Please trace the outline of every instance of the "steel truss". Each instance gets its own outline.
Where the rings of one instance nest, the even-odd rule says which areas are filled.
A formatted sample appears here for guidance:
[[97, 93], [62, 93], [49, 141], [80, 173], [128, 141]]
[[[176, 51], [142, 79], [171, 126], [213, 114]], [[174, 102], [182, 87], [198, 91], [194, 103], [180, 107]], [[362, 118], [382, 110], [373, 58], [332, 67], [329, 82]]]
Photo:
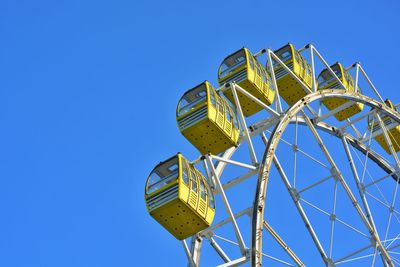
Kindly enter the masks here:
[[[397, 203], [399, 179], [399, 159], [394, 149], [389, 130], [400, 123], [400, 114], [390, 109], [383, 103], [383, 99], [363, 68], [358, 62], [347, 68], [355, 71], [355, 92], [351, 93], [341, 89], [316, 90], [315, 58], [344, 86], [325, 60], [313, 45], [307, 45], [299, 50], [304, 54], [308, 53], [312, 69], [312, 86], [311, 90], [269, 49], [262, 49], [256, 56], [266, 55], [270, 70], [273, 69], [272, 60], [278, 62], [309, 94], [290, 107], [285, 108], [280, 97], [274, 73], [270, 71], [276, 93], [274, 105], [267, 106], [235, 83], [225, 84], [217, 91], [232, 90], [238, 117], [243, 130], [238, 147], [230, 148], [221, 155], [205, 155], [192, 162], [203, 168], [215, 194], [219, 196], [225, 210], [226, 216], [191, 238], [189, 247], [186, 241], [182, 242], [189, 266], [199, 266], [204, 246], [208, 245], [217, 257], [214, 265], [223, 266], [238, 266], [246, 263], [252, 266], [262, 266], [263, 259], [279, 263], [283, 266], [314, 266], [323, 264], [326, 266], [347, 265], [368, 259], [371, 266], [400, 266], [400, 208]], [[286, 189], [298, 215], [304, 224], [304, 229], [321, 258], [312, 262], [303, 260], [302, 255], [298, 254], [299, 245], [285, 241], [284, 232], [278, 232], [269, 222], [265, 212], [267, 205], [267, 187], [271, 178], [279, 179]], [[337, 241], [335, 234], [337, 225], [344, 227], [367, 241], [344, 255], [335, 255], [334, 247]], [[256, 178], [254, 192], [243, 192], [254, 195], [254, 200], [246, 207], [239, 210], [235, 207], [236, 201], [226, 191], [242, 186], [245, 181]], [[306, 158], [315, 165], [327, 170], [328, 174], [315, 180], [306, 186], [300, 186], [302, 167], [296, 163], [300, 157]], [[334, 184], [331, 210], [327, 210], [308, 200], [304, 195], [331, 182]], [[246, 119], [241, 110], [238, 92], [248, 97], [267, 112], [268, 116], [256, 122]], [[354, 102], [362, 103], [372, 109], [339, 123], [331, 119], [334, 114], [346, 108]], [[356, 226], [337, 215], [338, 194], [339, 190], [350, 202], [348, 209], [355, 214], [361, 223]], [[321, 241], [321, 234], [309, 213], [310, 209], [326, 217], [330, 222], [329, 242]], [[315, 156], [304, 147], [299, 145], [299, 127], [308, 128], [310, 133], [307, 137], [320, 146], [319, 156]], [[331, 111], [322, 112], [321, 99], [340, 98], [349, 100], [349, 102]], [[282, 249], [285, 259], [273, 256], [262, 250], [273, 244], [262, 244], [266, 234]], [[339, 141], [344, 157], [339, 161], [324, 139], [326, 135], [334, 137]], [[287, 159], [279, 158], [278, 144], [290, 147], [293, 152], [292, 168], [286, 166]], [[386, 225], [382, 228], [374, 217], [375, 208], [378, 204], [389, 212]], [[373, 140], [379, 133], [383, 135], [390, 148], [391, 155], [384, 154]], [[371, 115], [382, 129], [375, 134], [368, 127], [363, 131], [361, 126]], [[371, 97], [357, 90], [361, 77], [370, 87]], [[248, 149], [248, 158], [233, 159], [235, 155], [245, 145]], [[232, 177], [231, 173], [225, 175], [225, 170], [232, 166], [243, 170], [240, 175]], [[382, 116], [389, 116], [396, 124], [388, 127], [382, 120]], [[285, 132], [290, 128], [294, 133], [293, 141], [285, 140]], [[387, 195], [384, 186], [388, 181], [392, 182], [392, 193]], [[351, 172], [345, 174], [340, 170], [345, 162]], [[231, 228], [231, 234], [219, 234], [219, 229]], [[240, 222], [245, 218], [251, 219], [246, 229]], [[234, 254], [231, 249], [226, 249], [226, 244], [237, 248]], [[382, 173], [378, 178], [373, 171], [378, 168]], [[259, 137], [265, 146], [255, 145]], [[221, 212], [222, 207], [218, 207], [217, 212]]]

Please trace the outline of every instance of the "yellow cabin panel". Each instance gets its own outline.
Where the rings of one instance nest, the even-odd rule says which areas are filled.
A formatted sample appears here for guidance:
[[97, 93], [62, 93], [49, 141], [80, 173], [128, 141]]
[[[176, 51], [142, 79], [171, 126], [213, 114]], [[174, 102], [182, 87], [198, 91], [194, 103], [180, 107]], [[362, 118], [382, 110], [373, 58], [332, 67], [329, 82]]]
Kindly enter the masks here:
[[307, 95], [307, 93], [304, 89], [292, 76], [288, 75], [287, 75], [277, 81], [277, 85], [279, 89], [279, 93], [282, 98], [291, 106]]
[[[235, 115], [229, 106], [228, 102], [216, 93], [214, 88], [206, 81], [185, 93], [181, 100], [185, 98], [186, 95], [190, 95], [199, 88], [205, 88], [207, 91], [207, 98], [205, 98], [199, 103], [195, 105], [192, 109], [185, 113], [181, 114], [179, 111], [181, 105], [179, 103], [177, 110], [177, 121], [180, 131], [184, 137], [204, 155], [209, 153], [218, 154], [231, 147], [236, 146], [238, 141], [240, 132]], [[233, 125], [233, 121], [235, 121], [235, 125]]]
[[[255, 71], [248, 69], [244, 69], [240, 71], [237, 72], [239, 73], [243, 73], [242, 75], [246, 73], [247, 75], [247, 77], [245, 76], [243, 76], [243, 78], [247, 78], [248, 82], [249, 81], [253, 81], [254, 82], [256, 78], [256, 74]], [[238, 83], [240, 86], [240, 82], [245, 82], [243, 81], [239, 81]]]
[[210, 222], [210, 224], [213, 220], [215, 215], [215, 210], [209, 207], [207, 209], [206, 218], [206, 222]]
[[[340, 63], [336, 63], [331, 66], [332, 71], [336, 74], [343, 85], [342, 86], [334, 76], [326, 69], [321, 72], [318, 77], [319, 85], [318, 90], [330, 89], [337, 90], [343, 90], [343, 87], [348, 92], [354, 92], [354, 82], [352, 78], [349, 74], [343, 67]], [[343, 110], [334, 114], [335, 118], [342, 121], [362, 111], [364, 106], [364, 103], [354, 103], [354, 104]], [[338, 98], [330, 98], [322, 100], [322, 102], [328, 110], [333, 110], [348, 102], [350, 100]]]
[[[293, 73], [297, 75], [300, 79], [301, 77], [301, 69], [299, 63], [298, 65], [296, 61], [294, 64], [292, 59], [290, 62], [284, 64], [288, 65], [291, 64], [293, 65], [292, 69]], [[285, 75], [290, 76], [290, 74], [288, 73]]]
[[[224, 59], [220, 66], [218, 77], [218, 81], [221, 86], [226, 83], [235, 82], [242, 88], [265, 104], [267, 105], [271, 105], [273, 101], [275, 93], [273, 89], [270, 86], [270, 78], [268, 74], [262, 66], [253, 56], [248, 49], [243, 48]], [[248, 117], [262, 110], [263, 108], [243, 94], [237, 91], [240, 103], [244, 116]], [[224, 91], [224, 95], [229, 99], [229, 101], [235, 105], [235, 101], [231, 89]]]
[[225, 120], [224, 129], [225, 133], [229, 136], [233, 136], [232, 135], [233, 126], [232, 123], [227, 121], [228, 120]]
[[[146, 207], [151, 216], [175, 237], [180, 240], [184, 239], [197, 233], [205, 229], [210, 226], [213, 220], [215, 212], [215, 204], [213, 195], [207, 182], [203, 175], [178, 152], [178, 155], [158, 164], [153, 170], [149, 176], [146, 185], [145, 193]], [[212, 198], [207, 198], [208, 194]]]
[[[209, 154], [207, 153], [217, 154], [231, 147], [236, 145], [239, 138], [239, 132], [236, 128], [234, 131], [236, 133], [232, 135], [232, 138], [222, 133], [220, 128], [217, 124], [210, 120], [205, 120], [205, 121], [183, 131], [181, 132], [189, 142], [199, 150], [202, 155]], [[223, 121], [221, 125], [223, 126]]]
[[189, 192], [190, 190], [188, 186], [186, 185], [181, 181], [179, 187], [179, 198], [183, 201], [187, 202], [189, 198]]
[[[273, 63], [275, 64], [274, 71], [280, 96], [282, 97], [289, 106], [292, 106], [302, 98], [308, 94], [308, 91], [303, 88], [300, 83], [289, 74], [283, 66], [277, 63]], [[295, 49], [292, 44], [288, 44], [275, 51], [277, 55], [292, 72], [311, 90], [312, 82], [311, 73], [309, 70], [311, 69], [308, 63]]]
[[195, 210], [197, 210], [198, 206], [198, 197], [199, 197], [197, 193], [192, 191], [193, 190], [190, 190], [188, 202], [189, 206]]
[[197, 208], [197, 211], [200, 216], [205, 219], [206, 217], [207, 208], [207, 204], [205, 200], [200, 197], [199, 202], [199, 204]]
[[153, 218], [159, 223], [175, 237], [180, 240], [182, 240], [195, 234], [202, 230], [206, 229], [210, 224], [203, 219], [186, 203], [179, 199], [177, 199], [167, 205], [163, 206], [156, 210], [150, 213]]
[[[400, 126], [396, 126], [396, 127], [391, 129], [388, 131], [390, 139], [392, 143], [393, 147], [396, 152], [400, 151]], [[377, 136], [376, 135], [375, 139], [385, 151], [389, 154], [391, 154], [391, 152], [383, 134], [381, 134]]]
[[[343, 110], [340, 111], [334, 114], [335, 118], [340, 121], [342, 121], [362, 111], [365, 104], [357, 102]], [[328, 110], [333, 110], [348, 102], [350, 100], [339, 98], [328, 98], [330, 99], [326, 99], [322, 100], [322, 103], [326, 106]]]
[[[271, 105], [273, 101], [274, 97], [274, 91], [270, 90], [269, 89], [267, 93], [263, 93], [259, 90], [257, 88], [255, 84], [247, 80], [238, 83], [239, 87], [240, 86], [255, 97], [267, 105]], [[244, 116], [248, 117], [258, 112], [263, 109], [261, 106], [240, 92], [238, 90], [237, 92], [239, 100]], [[231, 90], [227, 90], [223, 93], [229, 100], [231, 103], [235, 103], [235, 101]]]
[[[382, 120], [384, 125], [389, 128], [386, 128], [391, 142], [395, 151], [396, 152], [400, 151], [400, 126], [389, 117], [385, 115], [381, 117]], [[378, 135], [374, 137], [374, 138], [385, 151], [389, 154], [391, 154], [391, 151], [388, 144], [387, 143], [383, 133], [382, 131], [381, 134]], [[369, 124], [368, 126], [370, 130], [372, 127], [372, 134], [376, 133], [377, 131], [381, 131], [380, 123], [374, 120], [373, 116], [369, 117]], [[387, 99], [383, 102], [385, 102], [386, 106], [395, 111], [397, 111], [396, 107], [393, 104], [390, 99]], [[374, 125], [372, 122], [375, 121]], [[394, 125], [398, 125], [394, 127], [393, 128]]]

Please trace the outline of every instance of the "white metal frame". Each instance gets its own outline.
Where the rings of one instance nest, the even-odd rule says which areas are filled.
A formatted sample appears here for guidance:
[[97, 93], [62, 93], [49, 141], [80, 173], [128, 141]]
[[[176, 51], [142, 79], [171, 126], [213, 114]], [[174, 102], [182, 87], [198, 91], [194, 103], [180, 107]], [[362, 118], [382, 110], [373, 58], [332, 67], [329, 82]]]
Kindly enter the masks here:
[[[389, 137], [388, 129], [381, 120], [380, 115], [387, 115], [400, 124], [400, 114], [384, 106], [383, 99], [365, 71], [359, 63], [354, 64], [348, 69], [355, 68], [355, 93], [349, 93], [344, 90], [330, 90], [318, 91], [316, 84], [315, 58], [319, 59], [322, 64], [344, 88], [342, 83], [315, 47], [310, 44], [299, 50], [302, 54], [308, 50], [312, 69], [312, 85], [309, 89], [274, 53], [271, 49], [264, 49], [255, 55], [259, 56], [266, 53], [270, 70], [273, 70], [272, 60], [278, 62], [309, 94], [294, 105], [284, 111], [274, 73], [270, 72], [276, 93], [274, 110], [250, 94], [234, 82], [221, 87], [217, 91], [231, 90], [235, 101], [236, 110], [243, 130], [239, 143], [247, 142], [250, 162], [242, 162], [231, 159], [237, 148], [228, 149], [223, 155], [207, 155], [192, 162], [194, 164], [202, 163], [215, 193], [221, 197], [228, 216], [192, 238], [190, 251], [184, 240], [183, 244], [186, 254], [189, 259], [189, 266], [199, 266], [202, 244], [206, 239], [224, 263], [218, 266], [237, 266], [250, 261], [252, 266], [261, 266], [263, 257], [265, 257], [288, 266], [306, 266], [290, 247], [274, 230], [264, 218], [265, 202], [268, 182], [271, 166], [276, 168], [283, 183], [286, 187], [301, 218], [306, 226], [307, 231], [326, 266], [333, 266], [371, 257], [373, 267], [378, 256], [384, 266], [392, 266], [400, 264], [393, 256], [393, 249], [397, 248], [400, 244], [393, 245], [400, 237], [389, 238], [387, 234], [392, 217], [400, 218], [400, 212], [394, 207], [399, 181], [399, 160]], [[293, 176], [295, 180], [291, 183], [283, 165], [275, 154], [276, 148], [281, 141], [293, 147], [295, 163], [298, 152], [315, 162], [333, 170], [331, 175], [323, 178], [312, 184], [301, 189], [296, 187], [296, 173], [300, 168], [294, 164]], [[387, 180], [391, 176], [395, 181], [395, 192], [390, 204], [382, 200], [382, 204], [391, 209], [388, 226], [383, 238], [378, 233], [368, 202], [368, 198], [373, 198], [366, 189]], [[374, 241], [370, 245], [359, 248], [347, 255], [334, 259], [332, 253], [333, 235], [336, 223], [340, 223], [360, 234]], [[344, 178], [319, 134], [320, 130], [340, 138], [358, 190], [354, 195], [346, 179]], [[363, 135], [355, 124], [374, 114], [379, 122], [386, 140], [389, 144], [396, 166], [391, 165], [386, 157], [371, 149], [371, 139], [376, 137], [366, 131]], [[225, 191], [256, 175], [258, 176], [253, 207], [238, 211], [233, 210]], [[336, 187], [342, 186], [351, 200], [367, 231], [363, 232], [336, 216]], [[302, 197], [304, 192], [331, 179], [335, 179], [335, 191], [332, 212], [325, 211]], [[331, 227], [329, 251], [325, 250], [305, 210], [304, 205], [314, 208], [331, 219]], [[297, 129], [298, 125], [304, 125], [308, 127], [319, 144], [330, 166], [323, 163], [297, 146]], [[238, 91], [262, 107], [271, 116], [266, 119], [248, 126], [240, 106]], [[334, 126], [326, 123], [327, 119], [355, 102], [360, 102], [372, 108], [370, 112], [346, 120], [345, 124]], [[267, 231], [289, 256], [294, 265], [267, 254], [262, 250], [263, 228]], [[332, 97], [348, 98], [348, 103], [324, 114], [314, 111], [310, 104]], [[236, 221], [245, 215], [249, 215], [252, 223], [252, 242], [246, 246], [240, 229]], [[222, 183], [220, 179], [227, 164], [247, 169], [246, 173]], [[371, 160], [388, 174], [383, 177], [379, 177], [366, 184], [365, 180], [368, 175], [367, 160]], [[217, 239], [238, 246], [241, 257], [231, 257], [219, 244]], [[364, 77], [377, 101], [358, 92], [360, 76]], [[295, 124], [296, 132], [295, 142], [291, 143], [281, 138], [288, 124]], [[266, 147], [262, 149], [264, 155], [262, 161], [257, 160], [257, 152], [251, 140], [260, 135]], [[216, 234], [219, 228], [232, 224], [236, 241]], [[366, 156], [363, 160], [358, 158], [359, 164], [363, 166], [362, 174], [358, 173], [353, 151], [359, 151]], [[359, 255], [371, 248], [375, 251], [367, 255]], [[362, 200], [360, 205], [355, 195]], [[348, 130], [353, 129], [355, 137]], [[311, 115], [307, 115], [305, 108]], [[266, 132], [270, 133], [268, 138]]]

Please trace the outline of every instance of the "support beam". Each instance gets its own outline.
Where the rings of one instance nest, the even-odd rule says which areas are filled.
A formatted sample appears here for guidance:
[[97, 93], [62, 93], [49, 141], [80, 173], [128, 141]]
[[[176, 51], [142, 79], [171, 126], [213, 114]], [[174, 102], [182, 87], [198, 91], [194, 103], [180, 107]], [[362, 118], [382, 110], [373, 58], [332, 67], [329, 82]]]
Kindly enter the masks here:
[[246, 255], [247, 252], [245, 244], [234, 215], [232, 211], [224, 190], [215, 169], [210, 156], [208, 155], [207, 154], [206, 158], [211, 169], [212, 173], [214, 177], [214, 183], [215, 183], [220, 194], [226, 209], [230, 218], [232, 222], [233, 227], [242, 255]]
[[350, 199], [357, 212], [367, 228], [373, 240], [377, 243], [378, 249], [382, 254], [386, 261], [389, 266], [394, 266], [388, 253], [382, 244], [373, 227], [363, 212], [361, 208], [353, 194], [350, 188], [342, 175], [333, 159], [327, 149], [317, 131], [310, 119], [303, 113], [305, 121], [316, 139], [327, 160], [328, 160], [339, 180], [346, 193]]
[[244, 133], [247, 138], [250, 155], [252, 159], [253, 165], [256, 165], [258, 162], [256, 154], [254, 148], [251, 138], [250, 134], [249, 134], [246, 122], [243, 114], [238, 96], [236, 90], [236, 84], [234, 83], [231, 84], [231, 89], [235, 102], [237, 111], [238, 111], [239, 118], [241, 122], [243, 130]]
[[300, 259], [292, 250], [277, 233], [265, 220], [264, 222], [264, 226], [265, 228], [275, 240], [288, 255], [299, 267], [303, 267], [305, 266]]
[[[190, 252], [192, 256], [194, 262], [198, 267], [200, 264], [200, 255], [202, 244], [202, 237], [198, 235], [194, 235], [191, 239], [191, 243]], [[191, 267], [189, 262], [188, 267]]]
[[[314, 229], [303, 208], [299, 200], [300, 200], [298, 195], [296, 191], [291, 185], [288, 178], [281, 165], [276, 155], [274, 155], [273, 158], [273, 162], [277, 170], [293, 201], [312, 239], [317, 248], [322, 259], [327, 266], [328, 262], [328, 258], [316, 234]], [[264, 134], [263, 139], [263, 141], [266, 145], [268, 142]]]
[[189, 250], [188, 246], [185, 240], [183, 240], [181, 241], [184, 248], [185, 253], [188, 259], [190, 267], [197, 267], [196, 263], [194, 262], [193, 257]]
[[229, 257], [227, 255], [215, 240], [212, 236], [208, 238], [208, 239], [211, 245], [222, 259], [227, 263], [231, 261]]
[[248, 258], [246, 257], [242, 257], [237, 259], [221, 265], [216, 266], [219, 267], [225, 267], [238, 266], [247, 262], [248, 262]]

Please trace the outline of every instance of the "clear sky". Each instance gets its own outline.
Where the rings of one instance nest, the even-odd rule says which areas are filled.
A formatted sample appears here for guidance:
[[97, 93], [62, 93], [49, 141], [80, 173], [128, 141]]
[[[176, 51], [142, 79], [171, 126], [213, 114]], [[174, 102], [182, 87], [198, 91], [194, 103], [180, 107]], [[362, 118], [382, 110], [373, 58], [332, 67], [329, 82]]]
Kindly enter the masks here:
[[97, 1], [83, 0], [37, 1], [1, 0], [0, 6], [0, 266], [184, 266], [185, 258], [181, 244], [155, 223], [146, 211], [143, 192], [147, 175], [155, 164], [180, 150], [193, 160], [198, 154], [179, 133], [175, 120], [175, 107], [183, 92], [206, 79], [217, 85], [217, 70], [222, 58], [244, 45], [254, 52], [266, 47], [277, 48], [290, 41], [299, 47], [312, 42], [331, 63], [340, 60], [347, 65], [360, 60], [382, 94], [399, 103], [398, 82], [400, 4], [395, 0], [369, 1], [169, 1]]

